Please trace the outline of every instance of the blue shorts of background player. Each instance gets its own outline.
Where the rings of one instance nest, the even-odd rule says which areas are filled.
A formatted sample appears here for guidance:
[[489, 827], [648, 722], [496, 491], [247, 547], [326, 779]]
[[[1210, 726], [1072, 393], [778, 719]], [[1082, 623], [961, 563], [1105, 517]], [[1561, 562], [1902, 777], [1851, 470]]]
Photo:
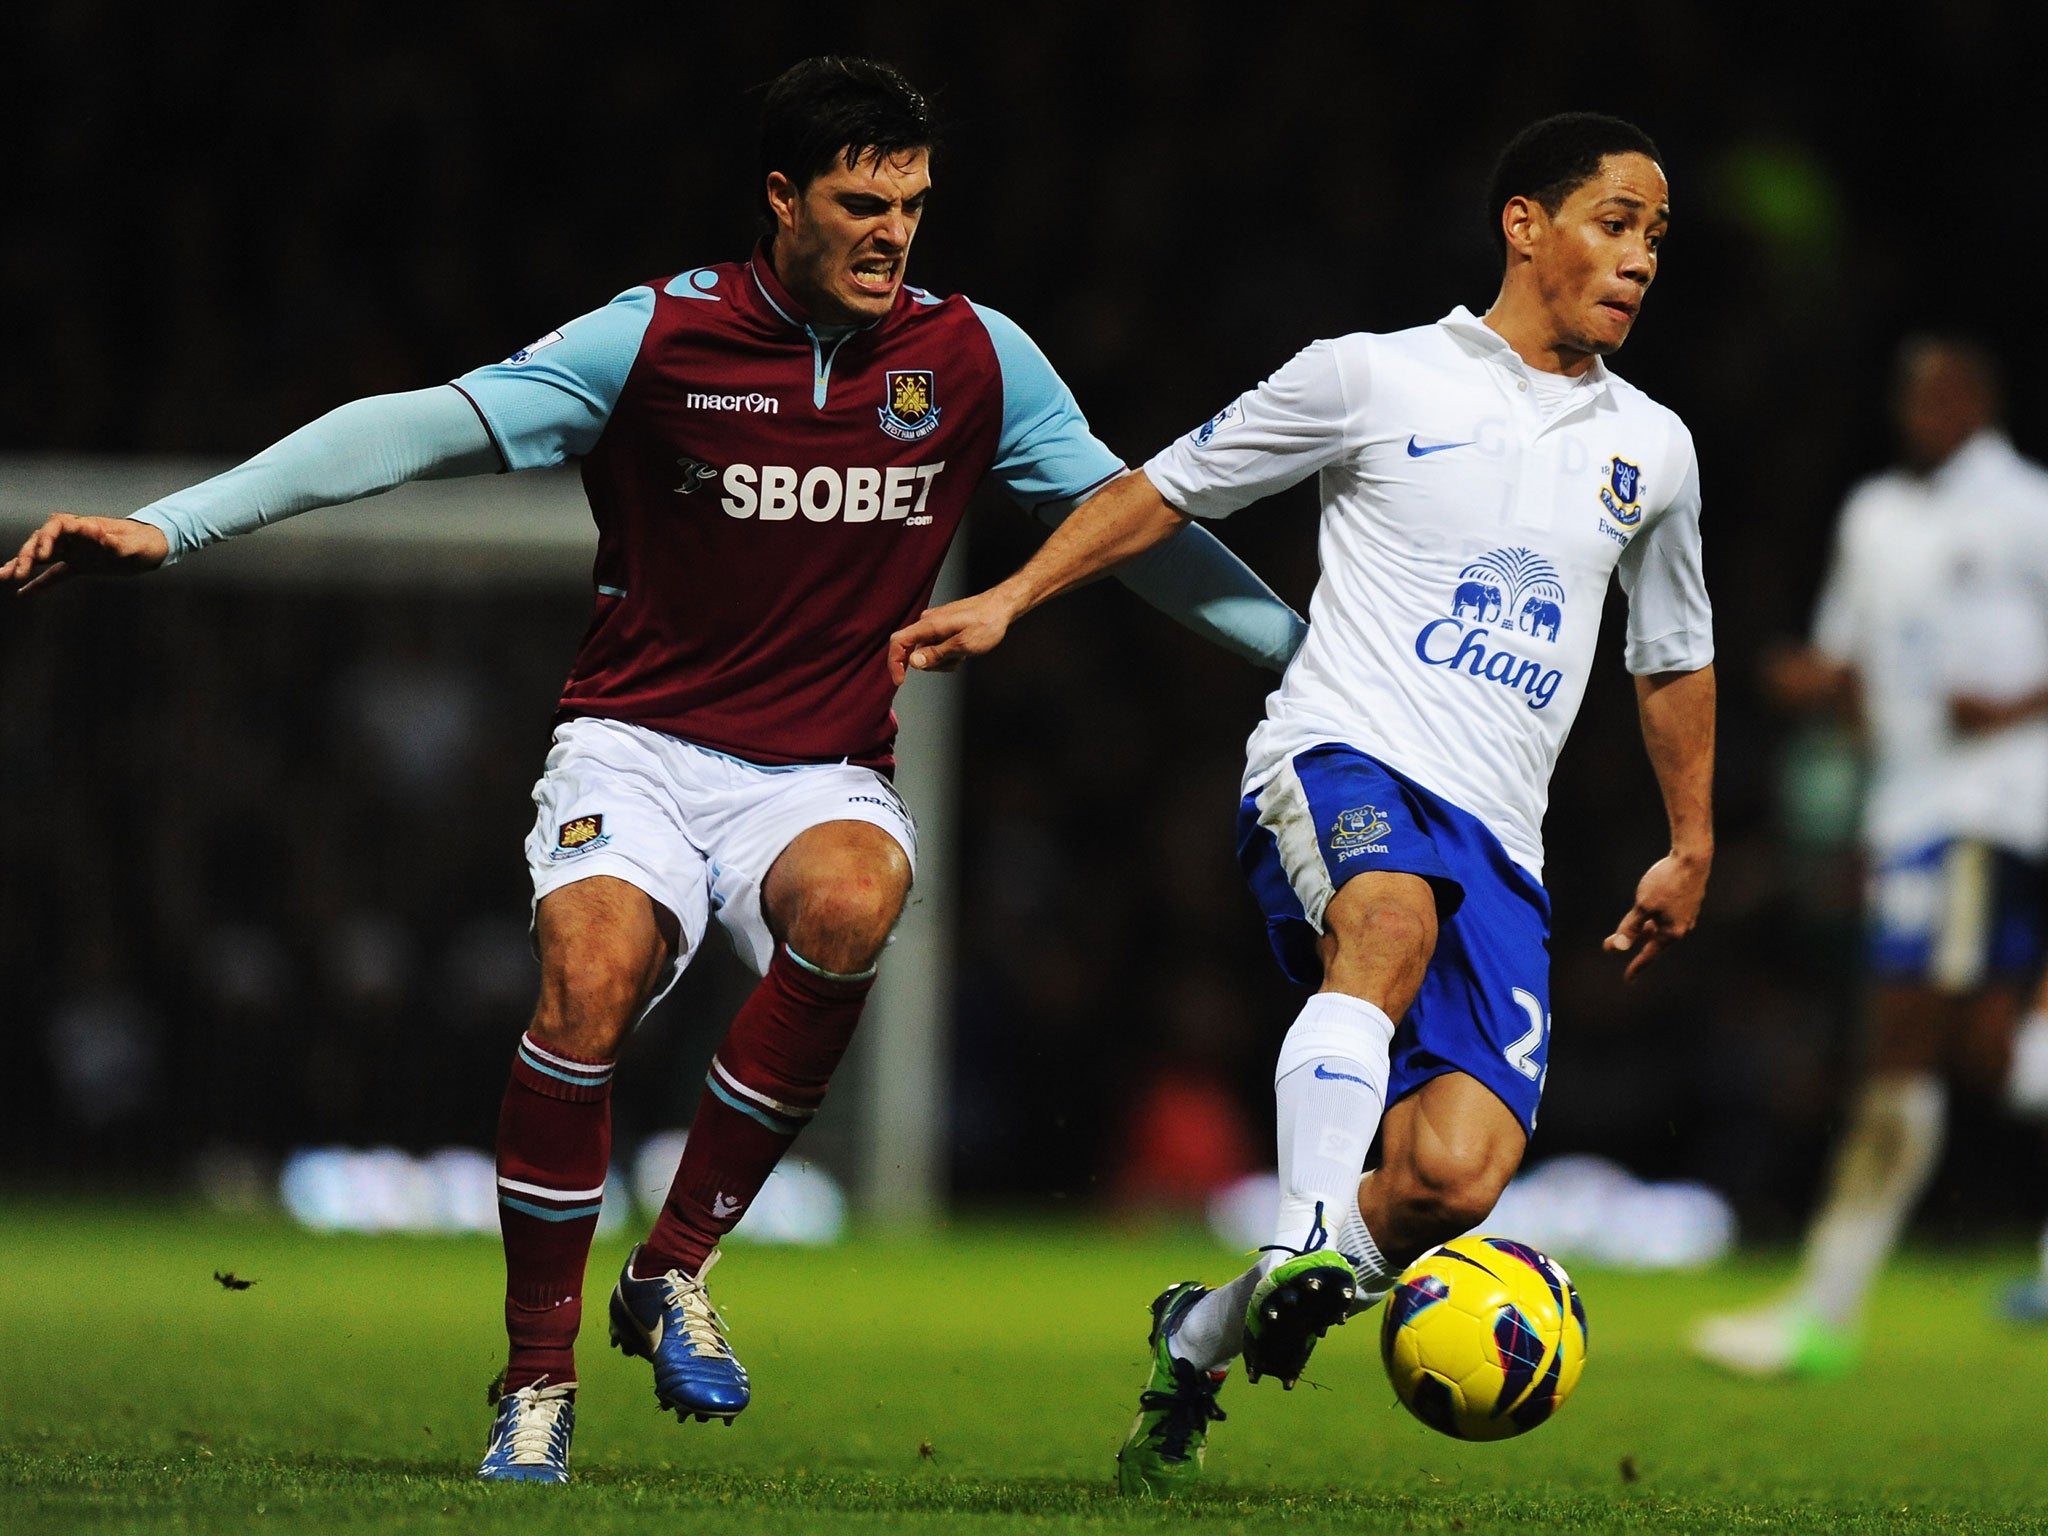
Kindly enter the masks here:
[[1966, 993], [1992, 982], [2024, 986], [2043, 958], [2041, 866], [2009, 850], [1971, 839], [1943, 839], [1883, 858], [1870, 875], [1868, 960], [1872, 976], [1883, 983], [1930, 986], [1949, 993]]
[[1239, 861], [1264, 915], [1275, 956], [1290, 979], [1313, 988], [1322, 980], [1317, 944], [1322, 913], [1343, 883], [1365, 871], [1411, 873], [1428, 881], [1437, 896], [1438, 941], [1416, 999], [1394, 1034], [1387, 1102], [1396, 1103], [1434, 1077], [1455, 1070], [1479, 1080], [1508, 1106], [1528, 1133], [1534, 1130], [1549, 1048], [1549, 897], [1538, 881], [1510, 859], [1495, 836], [1476, 818], [1359, 749], [1327, 743], [1297, 754], [1240, 806], [1238, 833]]

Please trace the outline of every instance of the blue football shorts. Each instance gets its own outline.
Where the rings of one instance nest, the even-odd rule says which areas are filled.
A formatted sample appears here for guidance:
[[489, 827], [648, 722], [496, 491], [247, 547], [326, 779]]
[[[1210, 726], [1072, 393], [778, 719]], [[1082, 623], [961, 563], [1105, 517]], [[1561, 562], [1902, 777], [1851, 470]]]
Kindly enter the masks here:
[[1445, 1072], [1463, 1072], [1486, 1084], [1532, 1133], [1548, 1061], [1550, 900], [1539, 882], [1510, 859], [1495, 836], [1475, 817], [1354, 747], [1327, 743], [1297, 754], [1240, 806], [1238, 834], [1239, 863], [1264, 914], [1274, 955], [1289, 978], [1306, 987], [1320, 984], [1318, 941], [1327, 904], [1346, 880], [1366, 870], [1411, 873], [1428, 881], [1437, 897], [1438, 942], [1415, 1003], [1397, 1026], [1391, 1050], [1390, 1105]]
[[2025, 984], [2042, 958], [2041, 866], [2013, 852], [1974, 839], [1937, 840], [1885, 858], [1874, 866], [1869, 880], [1869, 968], [1874, 978], [1891, 983], [1928, 985], [1950, 993], [1966, 993], [1991, 983]]

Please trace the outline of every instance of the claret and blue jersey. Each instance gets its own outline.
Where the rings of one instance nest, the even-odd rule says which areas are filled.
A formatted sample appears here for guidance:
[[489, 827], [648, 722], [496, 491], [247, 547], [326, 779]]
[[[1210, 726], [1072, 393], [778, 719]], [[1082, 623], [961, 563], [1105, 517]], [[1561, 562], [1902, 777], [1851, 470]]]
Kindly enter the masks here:
[[1075, 500], [1122, 471], [1123, 463], [1092, 435], [1071, 394], [1030, 339], [1007, 317], [966, 300], [905, 287], [884, 319], [859, 328], [817, 325], [757, 252], [751, 260], [697, 269], [628, 292], [499, 362], [454, 381], [475, 406], [510, 470], [578, 459], [598, 530], [596, 610], [562, 697], [561, 715], [626, 719], [756, 763], [890, 762], [894, 725], [884, 651], [887, 634], [922, 612], [971, 492], [991, 475], [1024, 506]]

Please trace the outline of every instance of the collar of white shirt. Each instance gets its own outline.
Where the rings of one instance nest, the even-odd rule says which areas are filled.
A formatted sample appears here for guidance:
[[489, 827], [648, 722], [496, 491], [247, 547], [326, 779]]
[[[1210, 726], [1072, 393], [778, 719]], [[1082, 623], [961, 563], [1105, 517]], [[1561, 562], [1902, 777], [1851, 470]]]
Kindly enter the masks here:
[[1996, 471], [2017, 456], [2008, 438], [1997, 427], [1985, 427], [1969, 438], [1943, 463], [1928, 476], [1929, 486], [1938, 494], [1952, 494], [1979, 473]]
[[[1502, 336], [1461, 304], [1439, 321], [1439, 325], [1475, 355], [1486, 357], [1519, 377], [1532, 377], [1538, 372], [1528, 365]], [[1602, 360], [1596, 356], [1584, 377], [1592, 380], [1593, 392], [1600, 394], [1607, 393], [1611, 377]]]

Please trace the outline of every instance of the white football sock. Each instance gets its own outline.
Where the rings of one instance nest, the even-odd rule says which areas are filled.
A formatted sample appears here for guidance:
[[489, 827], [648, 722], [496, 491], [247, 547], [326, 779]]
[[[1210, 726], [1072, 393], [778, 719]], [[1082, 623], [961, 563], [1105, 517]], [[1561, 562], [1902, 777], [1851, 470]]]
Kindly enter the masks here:
[[[1311, 1247], [1318, 1204], [1329, 1236], [1357, 1214], [1357, 1191], [1366, 1156], [1383, 1115], [1394, 1024], [1382, 1010], [1367, 1001], [1341, 993], [1324, 992], [1309, 999], [1282, 1043], [1275, 1071], [1280, 1197], [1274, 1241], [1285, 1251]], [[1287, 1256], [1283, 1251], [1266, 1255], [1267, 1267]]]
[[1845, 1328], [1856, 1326], [1875, 1273], [1895, 1243], [1905, 1219], [1935, 1167], [1942, 1140], [1946, 1100], [1945, 1084], [1930, 1074], [1883, 1076], [1866, 1084], [1830, 1176], [1827, 1200], [1809, 1232], [1804, 1270], [1798, 1293], [1801, 1304], [1828, 1325]]
[[1242, 1352], [1245, 1316], [1252, 1293], [1263, 1274], [1263, 1266], [1256, 1264], [1241, 1275], [1212, 1291], [1188, 1311], [1177, 1330], [1169, 1337], [1169, 1353], [1209, 1373], [1224, 1368]]
[[1392, 1288], [1397, 1275], [1365, 1224], [1355, 1196], [1345, 1209], [1341, 1220], [1331, 1220], [1331, 1245], [1352, 1260], [1359, 1277], [1359, 1299], [1354, 1311], [1363, 1310], [1373, 1304]]
[[2015, 1036], [2005, 1090], [2008, 1105], [2018, 1113], [2039, 1116], [2048, 1115], [2048, 1012], [2034, 1011], [2022, 1021]]

